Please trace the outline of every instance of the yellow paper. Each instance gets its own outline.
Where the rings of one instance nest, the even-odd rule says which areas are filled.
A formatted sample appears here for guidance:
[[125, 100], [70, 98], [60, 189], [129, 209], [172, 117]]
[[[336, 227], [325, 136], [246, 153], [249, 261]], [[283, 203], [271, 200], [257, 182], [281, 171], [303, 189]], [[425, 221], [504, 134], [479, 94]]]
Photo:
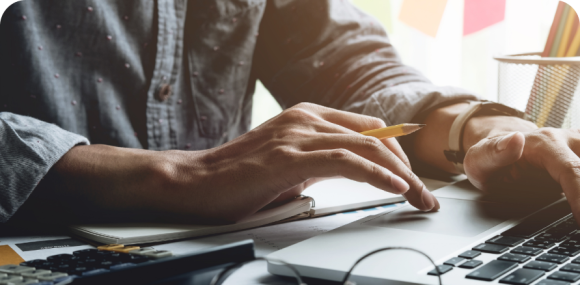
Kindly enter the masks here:
[[401, 9], [399, 16], [399, 20], [412, 27], [432, 37], [436, 37], [441, 20], [442, 19], [447, 2], [447, 0], [404, 0]]
[[17, 265], [25, 261], [22, 257], [21, 257], [8, 245], [0, 245], [0, 266], [11, 264], [13, 264]]

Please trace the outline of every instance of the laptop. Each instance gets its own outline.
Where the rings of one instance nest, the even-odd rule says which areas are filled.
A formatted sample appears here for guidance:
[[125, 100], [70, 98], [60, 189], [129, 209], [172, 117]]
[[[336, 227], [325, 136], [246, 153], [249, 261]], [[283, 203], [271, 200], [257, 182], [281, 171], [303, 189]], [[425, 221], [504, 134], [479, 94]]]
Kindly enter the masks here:
[[[303, 277], [337, 281], [342, 281], [346, 273], [359, 258], [370, 252], [383, 247], [407, 247], [419, 250], [430, 256], [440, 268], [443, 284], [518, 284], [551, 285], [577, 284], [580, 279], [580, 230], [571, 214], [571, 208], [560, 193], [531, 192], [515, 193], [510, 191], [499, 194], [484, 194], [465, 180], [440, 189], [434, 192], [442, 207], [439, 212], [422, 213], [408, 204], [392, 210], [373, 215], [270, 254], [268, 258], [287, 262], [295, 267]], [[429, 260], [416, 252], [401, 250], [390, 250], [373, 255], [358, 264], [349, 280], [358, 284], [438, 284], [437, 273]], [[287, 268], [274, 262], [268, 262], [268, 271], [275, 275], [294, 276]]]

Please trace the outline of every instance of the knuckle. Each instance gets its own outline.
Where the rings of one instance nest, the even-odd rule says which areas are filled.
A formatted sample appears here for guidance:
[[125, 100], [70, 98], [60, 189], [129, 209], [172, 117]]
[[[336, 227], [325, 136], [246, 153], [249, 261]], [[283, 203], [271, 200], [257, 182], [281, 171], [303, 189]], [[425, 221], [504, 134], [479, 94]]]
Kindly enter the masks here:
[[349, 158], [350, 154], [350, 153], [348, 150], [344, 149], [335, 149], [329, 152], [329, 159], [332, 160], [345, 160]]
[[305, 109], [301, 108], [292, 108], [285, 111], [284, 110], [283, 116], [289, 120], [291, 121], [298, 122], [310, 122], [314, 121], [318, 119], [318, 117], [309, 111]]
[[370, 148], [379, 149], [383, 146], [382, 142], [378, 139], [374, 137], [366, 136], [362, 136], [360, 139], [363, 146]]
[[310, 109], [316, 106], [315, 104], [307, 102], [301, 102], [292, 107], [292, 108], [303, 109]]
[[386, 127], [386, 125], [384, 121], [378, 118], [374, 117], [368, 117], [369, 122], [369, 126], [370, 126], [373, 128], [382, 128]]
[[568, 161], [564, 163], [564, 168], [565, 174], [567, 174], [576, 177], [580, 177], [580, 161]]
[[282, 159], [292, 156], [293, 153], [292, 149], [286, 146], [277, 146], [272, 149], [272, 156], [275, 160]]
[[545, 139], [549, 139], [547, 140], [553, 141], [557, 140], [558, 136], [558, 130], [554, 128], [548, 127], [544, 128], [542, 128], [536, 131]]

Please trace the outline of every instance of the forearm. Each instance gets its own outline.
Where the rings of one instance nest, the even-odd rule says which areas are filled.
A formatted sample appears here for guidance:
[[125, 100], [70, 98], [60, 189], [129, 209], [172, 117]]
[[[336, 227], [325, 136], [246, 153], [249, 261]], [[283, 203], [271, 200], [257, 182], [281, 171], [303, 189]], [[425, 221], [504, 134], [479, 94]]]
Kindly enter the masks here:
[[[446, 159], [443, 151], [448, 149], [449, 133], [453, 122], [460, 113], [467, 108], [468, 103], [460, 103], [437, 109], [430, 113], [425, 120], [426, 127], [421, 130], [415, 137], [413, 144], [413, 149], [417, 157], [424, 162], [448, 172], [453, 173], [457, 173], [454, 165]], [[538, 128], [532, 123], [516, 117], [500, 116], [482, 116], [472, 118], [466, 123], [463, 139], [463, 147], [466, 152], [472, 146], [484, 138], [514, 131], [528, 131]]]

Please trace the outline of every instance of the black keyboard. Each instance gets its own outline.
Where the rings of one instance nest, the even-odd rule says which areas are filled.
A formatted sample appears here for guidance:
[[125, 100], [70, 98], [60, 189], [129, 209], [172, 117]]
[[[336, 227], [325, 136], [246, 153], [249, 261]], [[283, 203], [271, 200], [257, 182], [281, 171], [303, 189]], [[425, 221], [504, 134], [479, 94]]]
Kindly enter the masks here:
[[17, 265], [8, 265], [0, 266], [0, 285], [49, 285], [72, 284], [76, 285], [103, 284], [165, 284], [170, 278], [173, 284], [178, 284], [176, 280], [182, 277], [189, 284], [209, 284], [212, 278], [226, 267], [236, 263], [255, 259], [254, 252], [254, 245], [252, 240], [247, 240], [197, 252], [192, 254], [174, 256], [171, 252], [149, 248], [141, 248], [133, 246], [113, 245], [102, 246], [97, 249], [87, 249], [75, 251], [71, 254], [61, 254], [47, 257], [47, 259], [30, 260]]
[[[495, 237], [488, 240], [438, 266], [440, 273], [444, 274], [451, 271], [455, 268], [474, 269], [467, 273], [466, 278], [483, 281], [493, 281], [499, 279], [499, 283], [505, 284], [526, 285], [534, 283], [534, 285], [565, 285], [574, 283], [580, 280], [580, 228], [573, 217], [568, 202], [564, 200], [534, 214], [512, 228]], [[496, 254], [497, 258], [485, 264], [476, 258], [483, 253]], [[439, 274], [432, 269], [428, 274], [433, 275]]]

